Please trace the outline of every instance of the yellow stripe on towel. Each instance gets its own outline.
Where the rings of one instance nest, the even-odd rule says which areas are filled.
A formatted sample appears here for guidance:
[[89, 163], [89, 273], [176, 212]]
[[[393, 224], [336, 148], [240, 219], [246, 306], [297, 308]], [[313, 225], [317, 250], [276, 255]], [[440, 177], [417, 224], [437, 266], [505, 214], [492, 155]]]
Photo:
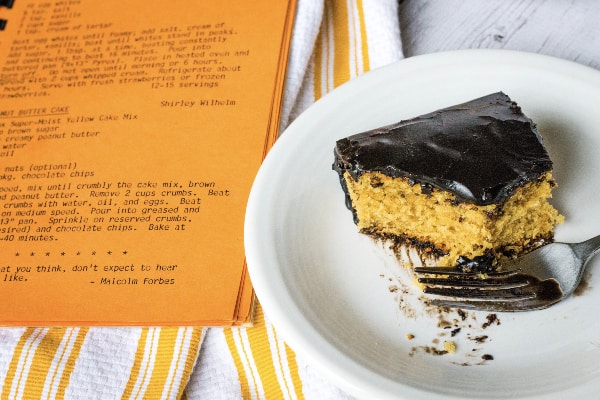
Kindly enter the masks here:
[[130, 377], [122, 397], [124, 399], [136, 400], [143, 399], [173, 399], [180, 398], [191, 373], [193, 366], [198, 354], [202, 332], [201, 328], [182, 327], [178, 328], [143, 328], [138, 342], [138, 346]]
[[347, 81], [369, 70], [369, 58], [365, 18], [362, 0], [330, 0], [325, 2], [324, 13], [320, 34], [317, 38], [314, 61], [315, 65], [314, 90], [315, 100]]
[[69, 383], [70, 376], [74, 369], [76, 361], [80, 353], [80, 350], [88, 331], [88, 328], [81, 328], [75, 327], [67, 329], [56, 354], [54, 358], [52, 366], [46, 379], [44, 395], [42, 399], [60, 399], [64, 398], [66, 389]]
[[4, 381], [1, 399], [50, 399], [63, 398], [67, 386], [82, 344], [85, 339], [88, 330], [84, 328], [74, 327], [70, 328], [28, 328], [21, 337], [14, 351], [7, 375]]
[[238, 371], [243, 399], [283, 399], [300, 400], [304, 398], [302, 394], [302, 385], [294, 353], [284, 342], [282, 338], [278, 335], [272, 325], [265, 318], [260, 304], [256, 309], [255, 322], [251, 328], [229, 328], [224, 331], [226, 340]]

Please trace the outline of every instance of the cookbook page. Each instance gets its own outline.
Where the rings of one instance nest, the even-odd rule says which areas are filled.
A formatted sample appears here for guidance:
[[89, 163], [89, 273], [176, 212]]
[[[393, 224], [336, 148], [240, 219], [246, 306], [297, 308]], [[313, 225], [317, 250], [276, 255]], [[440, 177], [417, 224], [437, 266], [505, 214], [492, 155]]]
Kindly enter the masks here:
[[294, 7], [291, 2], [217, 0], [156, 2], [137, 1], [17, 0], [0, 9], [0, 100], [0, 292], [4, 300], [0, 308], [0, 325], [80, 324], [95, 325], [147, 325], [160, 324], [229, 325], [249, 321], [253, 294], [244, 263], [243, 228], [245, 205], [255, 173], [274, 138]]

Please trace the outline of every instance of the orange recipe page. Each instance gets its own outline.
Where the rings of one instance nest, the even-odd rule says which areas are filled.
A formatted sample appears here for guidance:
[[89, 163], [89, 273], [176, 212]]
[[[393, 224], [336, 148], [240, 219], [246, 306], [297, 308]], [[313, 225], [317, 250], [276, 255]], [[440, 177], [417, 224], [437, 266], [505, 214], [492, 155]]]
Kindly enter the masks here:
[[0, 8], [0, 19], [7, 21], [0, 33], [0, 268], [0, 324], [9, 325], [228, 325], [248, 322], [253, 296], [244, 261], [243, 224], [246, 200], [255, 175], [273, 138], [293, 13], [293, 3], [264, 0], [249, 2], [222, 0], [151, 2], [143, 1], [15, 0], [11, 8]]

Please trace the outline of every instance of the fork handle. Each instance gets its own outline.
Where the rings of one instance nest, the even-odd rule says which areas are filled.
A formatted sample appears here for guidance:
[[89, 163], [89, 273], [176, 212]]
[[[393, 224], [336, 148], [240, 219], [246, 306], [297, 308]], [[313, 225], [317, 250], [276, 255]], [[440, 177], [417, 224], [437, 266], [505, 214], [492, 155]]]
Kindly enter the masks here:
[[580, 260], [581, 260], [585, 263], [594, 255], [600, 251], [600, 235], [589, 239], [583, 242], [579, 243], [572, 244], [571, 246], [574, 252]]

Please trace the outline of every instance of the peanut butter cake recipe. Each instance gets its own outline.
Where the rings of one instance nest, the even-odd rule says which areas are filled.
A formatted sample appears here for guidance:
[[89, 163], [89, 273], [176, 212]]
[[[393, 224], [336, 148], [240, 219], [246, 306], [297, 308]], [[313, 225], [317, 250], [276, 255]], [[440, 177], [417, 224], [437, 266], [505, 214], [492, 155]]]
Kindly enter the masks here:
[[536, 126], [506, 94], [498, 92], [464, 103], [338, 140], [335, 147], [333, 168], [339, 175], [347, 206], [352, 212], [356, 224], [361, 233], [416, 249], [423, 264], [447, 266], [480, 262], [489, 266], [505, 257], [514, 257], [553, 241], [555, 226], [564, 219], [548, 201], [556, 184], [552, 174], [553, 165]]

